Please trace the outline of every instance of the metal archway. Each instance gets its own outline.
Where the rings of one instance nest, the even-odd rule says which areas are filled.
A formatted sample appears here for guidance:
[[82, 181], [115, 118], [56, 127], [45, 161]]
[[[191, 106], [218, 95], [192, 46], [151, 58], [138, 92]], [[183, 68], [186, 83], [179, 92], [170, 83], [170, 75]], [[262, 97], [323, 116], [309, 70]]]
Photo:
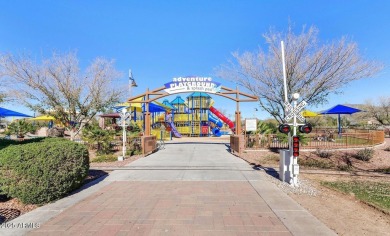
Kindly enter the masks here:
[[200, 91], [195, 89], [190, 91], [180, 91], [182, 92], [169, 93], [166, 91], [167, 87], [161, 87], [151, 91], [148, 88], [145, 93], [130, 98], [126, 101], [130, 103], [134, 100], [141, 98], [144, 100], [140, 101], [137, 101], [137, 103], [145, 103], [145, 108], [144, 117], [145, 127], [144, 134], [141, 139], [142, 151], [144, 156], [156, 150], [156, 143], [157, 141], [155, 136], [151, 136], [151, 115], [149, 109], [149, 103], [161, 98], [175, 94], [185, 93], [192, 92], [202, 92], [215, 95], [220, 96], [227, 98], [236, 102], [235, 123], [235, 135], [230, 136], [230, 149], [232, 153], [236, 155], [240, 155], [244, 149], [245, 145], [245, 137], [240, 133], [242, 132], [241, 125], [241, 113], [239, 109], [239, 102], [254, 102], [258, 101], [258, 97], [239, 91], [237, 86], [235, 90], [224, 86], [220, 86], [220, 90], [216, 92], [212, 92]]

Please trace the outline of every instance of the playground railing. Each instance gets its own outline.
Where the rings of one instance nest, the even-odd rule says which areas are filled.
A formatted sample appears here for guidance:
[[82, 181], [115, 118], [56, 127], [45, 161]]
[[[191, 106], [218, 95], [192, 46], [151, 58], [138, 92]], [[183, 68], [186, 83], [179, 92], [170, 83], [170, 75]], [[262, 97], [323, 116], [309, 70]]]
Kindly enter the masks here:
[[[126, 140], [126, 145], [127, 149], [141, 149], [141, 136], [134, 136], [132, 137], [127, 137]], [[112, 142], [111, 140], [111, 145], [113, 150], [120, 151], [122, 151], [123, 147], [123, 140], [121, 136], [116, 136]]]
[[158, 140], [164, 139], [162, 140], [169, 140], [170, 138], [170, 131], [162, 131], [159, 129], [153, 129], [152, 131], [151, 129], [151, 134], [157, 137], [155, 138]]
[[175, 114], [174, 117], [174, 121], [177, 122], [183, 122], [200, 121], [207, 121], [208, 119], [208, 115], [205, 113], [199, 113], [197, 114]]

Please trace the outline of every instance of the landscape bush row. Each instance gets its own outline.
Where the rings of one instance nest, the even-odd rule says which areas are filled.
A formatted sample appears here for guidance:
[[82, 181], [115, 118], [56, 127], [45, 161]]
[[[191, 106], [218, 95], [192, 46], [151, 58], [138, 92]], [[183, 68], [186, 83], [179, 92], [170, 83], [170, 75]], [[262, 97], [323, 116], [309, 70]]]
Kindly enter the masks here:
[[26, 204], [43, 204], [60, 198], [81, 186], [88, 173], [89, 167], [89, 158], [87, 148], [83, 145], [60, 138], [46, 138], [26, 141], [17, 143], [14, 141], [1, 140], [0, 151], [0, 194], [6, 195], [13, 198], [17, 198]]
[[[364, 161], [368, 161], [372, 159], [374, 157], [374, 153], [375, 153], [374, 149], [366, 148], [365, 148], [356, 152], [356, 153], [354, 156], [356, 159]], [[330, 158], [333, 154], [333, 152], [328, 150], [317, 149], [315, 153], [318, 156], [322, 158]]]

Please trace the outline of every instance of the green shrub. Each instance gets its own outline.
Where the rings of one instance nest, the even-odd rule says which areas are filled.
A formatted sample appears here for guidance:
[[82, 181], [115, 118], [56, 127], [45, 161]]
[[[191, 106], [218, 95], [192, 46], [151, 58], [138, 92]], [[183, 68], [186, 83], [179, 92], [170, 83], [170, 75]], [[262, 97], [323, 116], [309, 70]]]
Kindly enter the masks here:
[[132, 150], [131, 155], [131, 156], [135, 155], [139, 155], [142, 154], [142, 150], [136, 149], [134, 150]]
[[98, 156], [92, 160], [90, 161], [93, 162], [99, 163], [102, 162], [114, 162], [118, 160], [118, 157], [114, 155], [104, 154]]
[[0, 139], [0, 149], [7, 147], [11, 145], [21, 145], [30, 143], [45, 142], [66, 142], [69, 140], [62, 138], [55, 138], [41, 137], [37, 137], [39, 138], [28, 139], [24, 139], [23, 141], [7, 139]]
[[129, 126], [128, 125], [127, 130], [131, 132], [131, 134], [135, 134], [139, 135], [138, 134], [141, 130], [137, 123], [135, 123], [131, 122]]
[[113, 135], [114, 137], [114, 132], [108, 130], [104, 130], [100, 128], [97, 124], [91, 124], [93, 125], [88, 125], [84, 127], [83, 131], [82, 138], [85, 141], [89, 144], [92, 149], [96, 143], [97, 154], [106, 154], [110, 153], [111, 149], [111, 142], [114, 140]]
[[351, 171], [352, 170], [352, 166], [347, 164], [341, 164], [337, 166], [337, 169], [341, 171]]
[[62, 139], [45, 139], [44, 141], [19, 145], [11, 145], [0, 150], [0, 186], [0, 192], [12, 197], [17, 198], [26, 204], [43, 204], [60, 198], [80, 186], [88, 173], [89, 165], [88, 151], [85, 146], [69, 141]]
[[0, 149], [7, 147], [11, 145], [18, 145], [30, 143], [40, 142], [46, 138], [35, 138], [33, 139], [26, 139], [22, 141], [7, 139], [0, 139]]
[[374, 154], [374, 150], [372, 149], [364, 148], [366, 149], [360, 150], [356, 153], [355, 158], [363, 161], [368, 161], [372, 158]]
[[374, 169], [375, 172], [379, 172], [387, 174], [390, 174], [390, 166], [385, 168]]
[[264, 158], [265, 161], [273, 162], [277, 162], [277, 164], [280, 160], [280, 156], [278, 155], [272, 154], [268, 154], [270, 155], [266, 155]]
[[127, 148], [128, 152], [125, 154], [130, 156], [135, 155], [142, 154], [142, 147], [140, 143], [138, 138], [130, 138], [130, 141], [128, 149]]
[[322, 158], [329, 158], [331, 157], [333, 153], [329, 151], [320, 149], [318, 148], [316, 151], [316, 155]]
[[142, 154], [142, 150], [134, 149], [130, 150], [126, 150], [126, 156], [129, 156], [138, 155]]
[[254, 146], [255, 142], [256, 141], [252, 140], [247, 142], [249, 143], [247, 144], [248, 148], [252, 148]]
[[300, 158], [298, 158], [298, 164], [305, 167], [316, 168], [326, 169], [330, 169], [334, 167], [335, 166], [331, 163], [326, 161], [313, 159], [311, 158], [306, 159]]
[[68, 142], [70, 141], [66, 139], [61, 137], [49, 137], [45, 138], [41, 141], [44, 142], [48, 143], [59, 142]]
[[37, 127], [32, 125], [33, 124], [29, 123], [22, 119], [23, 120], [18, 120], [14, 122], [13, 122], [8, 126], [8, 130], [5, 132], [8, 134], [13, 134], [17, 135], [17, 137], [23, 138], [25, 134], [29, 133], [27, 132], [34, 133], [35, 133], [37, 129]]

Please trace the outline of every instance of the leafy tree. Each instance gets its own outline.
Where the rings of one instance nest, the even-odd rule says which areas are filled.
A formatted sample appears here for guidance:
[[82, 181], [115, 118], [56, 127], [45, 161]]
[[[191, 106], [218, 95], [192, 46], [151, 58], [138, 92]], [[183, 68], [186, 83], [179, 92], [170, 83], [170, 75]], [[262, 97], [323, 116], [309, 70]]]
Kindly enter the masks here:
[[[326, 103], [329, 95], [333, 93], [341, 93], [341, 88], [352, 81], [371, 76], [379, 72], [382, 67], [380, 63], [364, 59], [359, 52], [357, 43], [351, 41], [344, 37], [337, 41], [328, 43], [320, 44], [318, 37], [319, 30], [313, 26], [307, 29], [304, 26], [300, 34], [295, 34], [291, 25], [286, 32], [279, 32], [272, 29], [263, 35], [265, 41], [268, 46], [268, 52], [264, 52], [261, 48], [255, 52], [233, 53], [233, 60], [228, 65], [224, 65], [219, 68], [217, 72], [218, 76], [234, 82], [242, 86], [250, 91], [260, 99], [260, 106], [277, 120], [281, 122], [284, 116], [284, 94], [283, 79], [282, 58], [280, 44], [281, 40], [285, 42], [285, 53], [287, 85], [287, 94], [299, 93], [305, 101], [314, 106]], [[291, 104], [292, 99], [288, 98]]]
[[273, 134], [277, 133], [278, 127], [277, 129], [277, 124], [275, 122], [267, 121], [259, 121], [257, 124], [257, 128], [256, 133], [261, 134]]
[[[8, 101], [9, 100], [7, 94], [7, 90], [5, 86], [5, 82], [7, 82], [3, 79], [2, 81], [1, 79], [0, 88], [0, 104]], [[0, 78], [4, 77], [3, 76], [3, 74], [0, 69]]]
[[[78, 60], [75, 53], [69, 53], [64, 55], [53, 54], [52, 58], [45, 60], [41, 63], [37, 63], [31, 58], [25, 55], [17, 56], [9, 54], [0, 54], [0, 75], [5, 76], [9, 80], [13, 82], [12, 89], [12, 94], [25, 105], [38, 113], [52, 115], [60, 122], [67, 125], [71, 132], [72, 139], [82, 128], [83, 124], [88, 122], [99, 112], [103, 111], [118, 101], [125, 88], [114, 87], [114, 83], [119, 77], [119, 73], [115, 69], [112, 61], [101, 58], [95, 59], [85, 72], [81, 72]], [[77, 128], [74, 124], [78, 124]]]

